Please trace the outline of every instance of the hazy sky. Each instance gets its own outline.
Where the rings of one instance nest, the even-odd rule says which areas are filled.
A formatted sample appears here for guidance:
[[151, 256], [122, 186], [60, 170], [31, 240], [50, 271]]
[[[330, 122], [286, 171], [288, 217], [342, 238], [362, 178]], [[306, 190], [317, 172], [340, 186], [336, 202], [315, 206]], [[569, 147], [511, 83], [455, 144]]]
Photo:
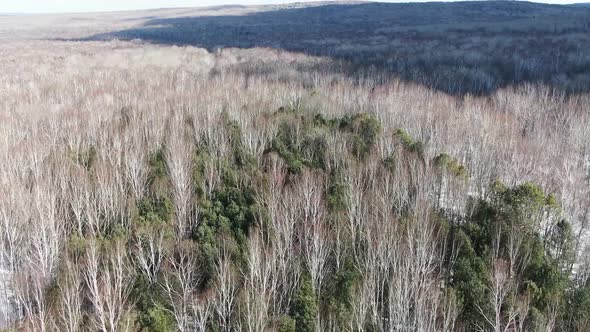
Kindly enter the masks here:
[[[292, 0], [0, 0], [0, 13], [29, 13], [52, 12], [77, 12], [126, 10], [171, 7], [187, 7], [230, 4], [270, 4], [296, 2]], [[586, 2], [590, 0], [542, 0], [536, 2], [555, 3], [564, 3]], [[379, 2], [415, 2], [413, 1], [390, 1], [382, 0]]]

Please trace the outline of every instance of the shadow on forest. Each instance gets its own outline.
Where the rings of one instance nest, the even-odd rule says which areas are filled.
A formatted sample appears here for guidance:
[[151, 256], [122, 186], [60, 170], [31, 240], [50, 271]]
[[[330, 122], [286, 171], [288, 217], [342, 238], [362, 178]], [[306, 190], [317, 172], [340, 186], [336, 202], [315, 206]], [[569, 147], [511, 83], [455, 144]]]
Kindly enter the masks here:
[[205, 48], [210, 51], [224, 47], [246, 48], [266, 47], [335, 58], [349, 62], [350, 74], [362, 72], [370, 68], [393, 75], [404, 80], [413, 81], [452, 94], [488, 94], [508, 85], [525, 82], [543, 83], [571, 93], [590, 91], [590, 58], [587, 51], [590, 47], [590, 8], [549, 5], [524, 2], [492, 2], [421, 3], [399, 3], [325, 4], [314, 6], [277, 9], [236, 16], [222, 15], [225, 8], [217, 8], [221, 15], [169, 18], [148, 17], [143, 25], [137, 28], [90, 36], [83, 40], [138, 39], [157, 44], [190, 45]]

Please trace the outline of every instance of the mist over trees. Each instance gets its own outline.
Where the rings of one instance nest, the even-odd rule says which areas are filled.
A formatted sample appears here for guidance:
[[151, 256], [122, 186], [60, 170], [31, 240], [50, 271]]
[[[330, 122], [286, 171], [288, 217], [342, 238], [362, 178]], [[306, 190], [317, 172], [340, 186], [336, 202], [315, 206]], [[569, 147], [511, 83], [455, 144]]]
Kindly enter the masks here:
[[[485, 93], [455, 93], [367, 66], [351, 75], [351, 62], [342, 58], [319, 57], [270, 48], [222, 48], [211, 51], [190, 46], [151, 45], [140, 41], [57, 41], [10, 37], [0, 26], [0, 39], [6, 42], [0, 53], [0, 331], [297, 331], [590, 331], [590, 94], [542, 80], [496, 86]], [[579, 76], [565, 76], [563, 83], [579, 84]], [[443, 82], [446, 76], [424, 76]], [[448, 77], [447, 86], [459, 83]]]

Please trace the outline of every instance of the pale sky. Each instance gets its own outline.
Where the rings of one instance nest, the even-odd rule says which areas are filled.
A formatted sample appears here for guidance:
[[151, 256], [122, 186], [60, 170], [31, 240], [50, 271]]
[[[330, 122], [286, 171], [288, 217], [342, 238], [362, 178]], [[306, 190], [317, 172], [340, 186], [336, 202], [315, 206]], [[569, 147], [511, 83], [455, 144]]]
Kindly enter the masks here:
[[[182, 7], [188, 7], [218, 5], [237, 4], [249, 5], [256, 4], [282, 4], [297, 1], [291, 0], [0, 0], [0, 13], [38, 13], [61, 12], [77, 12], [110, 11], [159, 8]], [[536, 2], [563, 4], [581, 2], [588, 2], [589, 0], [541, 0]], [[403, 1], [395, 1], [379, 0], [379, 2], [418, 2], [409, 0]]]

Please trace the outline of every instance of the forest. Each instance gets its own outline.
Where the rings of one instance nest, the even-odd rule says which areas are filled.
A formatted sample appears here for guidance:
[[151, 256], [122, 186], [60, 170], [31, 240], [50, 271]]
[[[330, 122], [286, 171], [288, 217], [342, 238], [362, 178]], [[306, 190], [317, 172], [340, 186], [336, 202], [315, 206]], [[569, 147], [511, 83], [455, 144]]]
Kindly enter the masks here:
[[65, 40], [31, 39], [37, 32], [13, 36], [0, 28], [0, 111], [0, 331], [138, 331], [295, 332], [330, 331], [590, 331], [590, 94], [583, 90], [566, 90], [544, 81], [516, 82], [486, 92], [457, 94], [366, 67], [351, 73], [347, 60], [263, 47], [206, 49], [190, 46], [155, 45], [135, 40]]

